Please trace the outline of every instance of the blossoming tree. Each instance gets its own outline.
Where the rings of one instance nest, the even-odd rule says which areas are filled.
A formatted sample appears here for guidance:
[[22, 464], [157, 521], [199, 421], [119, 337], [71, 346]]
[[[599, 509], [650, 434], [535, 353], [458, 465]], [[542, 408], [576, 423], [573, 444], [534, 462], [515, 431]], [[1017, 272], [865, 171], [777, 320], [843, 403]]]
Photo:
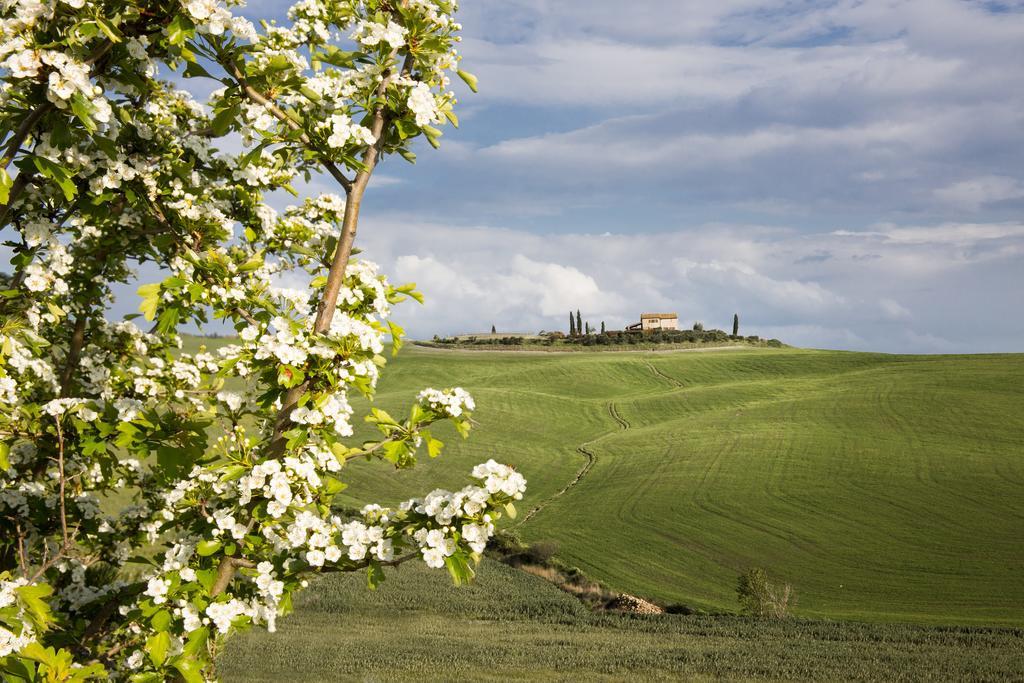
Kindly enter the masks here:
[[[512, 468], [491, 461], [472, 469], [474, 483], [454, 492], [436, 490], [394, 508], [368, 505], [353, 519], [332, 512], [332, 500], [344, 487], [344, 468], [361, 459], [412, 468], [421, 448], [434, 458], [443, 448], [429, 426], [446, 419], [465, 437], [474, 403], [462, 389], [423, 390], [403, 418], [373, 408], [366, 418], [380, 433], [375, 440], [353, 444], [351, 395], [373, 396], [387, 334], [399, 345], [403, 330], [387, 319], [393, 304], [421, 296], [410, 286], [391, 286], [372, 263], [352, 259], [360, 204], [377, 163], [388, 154], [414, 159], [410, 146], [421, 136], [437, 147], [442, 122], [457, 123], [448, 75], [456, 72], [474, 88], [473, 77], [458, 70], [456, 0], [304, 0], [289, 8], [287, 22], [254, 25], [218, 0], [5, 0], [0, 6], [0, 128], [0, 217], [12, 270], [0, 280], [0, 669], [5, 680], [77, 680], [113, 677], [141, 681], [214, 679], [214, 660], [230, 633], [253, 624], [273, 630], [276, 617], [289, 611], [293, 594], [315, 573], [365, 570], [371, 588], [383, 579], [383, 569], [416, 558], [467, 581], [499, 517], [524, 492], [525, 482]], [[133, 281], [138, 263], [166, 276], [139, 289], [141, 322], [106, 320], [114, 285]], [[216, 319], [235, 328], [238, 340], [213, 352], [183, 351], [179, 328]], [[342, 194], [311, 195], [278, 212], [269, 201], [315, 173], [332, 178]], [[175, 77], [216, 88], [203, 103], [173, 85]], [[285, 277], [310, 283], [304, 290], [282, 288]]]

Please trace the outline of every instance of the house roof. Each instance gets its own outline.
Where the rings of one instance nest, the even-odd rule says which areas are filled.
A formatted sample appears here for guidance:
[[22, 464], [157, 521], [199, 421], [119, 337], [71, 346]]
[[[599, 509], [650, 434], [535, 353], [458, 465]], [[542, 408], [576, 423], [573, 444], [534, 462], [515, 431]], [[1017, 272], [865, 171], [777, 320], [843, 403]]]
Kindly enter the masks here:
[[678, 315], [675, 313], [642, 313], [640, 317], [643, 319], [647, 318], [670, 319], [677, 319]]

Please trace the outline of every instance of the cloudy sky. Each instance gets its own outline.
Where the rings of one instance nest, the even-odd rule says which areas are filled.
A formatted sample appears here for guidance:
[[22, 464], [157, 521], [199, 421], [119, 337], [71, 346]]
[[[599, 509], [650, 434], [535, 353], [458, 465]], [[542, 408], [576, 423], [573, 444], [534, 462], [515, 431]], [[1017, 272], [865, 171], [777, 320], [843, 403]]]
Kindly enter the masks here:
[[[582, 309], [585, 319], [617, 328], [635, 321], [642, 310], [677, 311], [685, 325], [697, 320], [724, 329], [739, 312], [743, 333], [774, 337], [799, 346], [904, 352], [1024, 352], [1024, 1], [940, 0], [630, 0], [464, 0], [464, 67], [480, 76], [481, 94], [462, 93], [461, 130], [446, 129], [442, 151], [423, 150], [415, 167], [389, 158], [365, 201], [359, 245], [397, 279], [416, 281], [428, 297], [427, 306], [398, 311], [414, 337], [498, 328], [506, 332], [564, 328], [569, 309]], [[283, 6], [275, 0], [249, 3], [254, 13]]]

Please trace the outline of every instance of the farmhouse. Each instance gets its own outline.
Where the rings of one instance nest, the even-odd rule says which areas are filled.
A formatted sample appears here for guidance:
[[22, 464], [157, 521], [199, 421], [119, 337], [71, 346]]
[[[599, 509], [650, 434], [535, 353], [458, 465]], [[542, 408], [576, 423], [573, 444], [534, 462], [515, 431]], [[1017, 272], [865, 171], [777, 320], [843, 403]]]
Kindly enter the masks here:
[[678, 315], [675, 313], [642, 313], [640, 317], [640, 322], [627, 327], [627, 331], [651, 331], [668, 329], [673, 330], [678, 330]]

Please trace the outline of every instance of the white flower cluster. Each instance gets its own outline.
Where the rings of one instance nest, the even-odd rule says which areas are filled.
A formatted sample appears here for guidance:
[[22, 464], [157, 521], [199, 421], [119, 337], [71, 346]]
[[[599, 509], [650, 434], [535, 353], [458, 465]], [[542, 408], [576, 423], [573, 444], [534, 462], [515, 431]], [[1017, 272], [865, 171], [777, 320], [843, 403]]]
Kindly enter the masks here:
[[256, 41], [258, 36], [252, 23], [242, 17], [236, 17], [223, 5], [216, 0], [182, 0], [182, 5], [193, 20], [200, 32], [215, 35], [221, 35], [228, 29], [238, 37], [250, 41]]
[[406, 28], [388, 19], [387, 24], [365, 21], [360, 21], [356, 30], [350, 37], [363, 45], [370, 47], [376, 46], [383, 42], [388, 44], [391, 48], [396, 49], [405, 45], [405, 37], [408, 32]]
[[440, 529], [429, 530], [421, 529], [414, 534], [414, 538], [420, 545], [424, 562], [431, 568], [440, 568], [444, 566], [446, 557], [452, 556], [457, 548], [457, 544], [454, 538], [445, 535], [444, 531]]
[[456, 387], [451, 389], [440, 390], [429, 388], [423, 390], [417, 395], [417, 400], [437, 413], [451, 417], [459, 417], [465, 412], [472, 412], [475, 408], [475, 402], [469, 393], [462, 388]]
[[350, 117], [344, 114], [336, 113], [321, 125], [321, 129], [329, 134], [327, 141], [328, 145], [333, 148], [341, 148], [352, 142], [357, 145], [364, 146], [372, 145], [376, 140], [371, 131], [367, 128], [352, 121]]
[[110, 105], [103, 95], [102, 87], [91, 84], [89, 66], [61, 52], [53, 51], [44, 51], [41, 57], [42, 61], [53, 69], [49, 75], [47, 97], [49, 101], [61, 109], [66, 109], [75, 94], [81, 94], [91, 106], [90, 116], [95, 121], [101, 123], [109, 123], [112, 111]]
[[489, 494], [502, 493], [516, 500], [521, 499], [526, 487], [526, 480], [522, 475], [510, 467], [490, 459], [485, 463], [475, 466], [472, 472], [472, 476], [483, 481], [484, 487]]
[[[23, 611], [19, 609], [16, 618], [21, 624], [20, 633], [16, 633], [0, 624], [0, 660], [13, 652], [18, 652], [35, 640], [35, 635], [28, 621], [24, 618]], [[17, 600], [15, 590], [29, 583], [24, 577], [9, 581], [5, 580], [0, 581], [0, 611], [9, 608], [15, 604]]]
[[410, 88], [407, 103], [410, 111], [414, 113], [416, 124], [422, 127], [441, 120], [441, 115], [438, 110], [437, 103], [433, 93], [428, 85], [422, 82], [415, 82]]
[[350, 419], [353, 411], [344, 393], [338, 393], [328, 396], [326, 400], [317, 401], [315, 407], [305, 406], [297, 408], [290, 414], [290, 419], [297, 424], [318, 425], [324, 423], [332, 425], [336, 434], [343, 436], [352, 436], [353, 430]]
[[441, 529], [419, 529], [414, 535], [427, 565], [436, 568], [444, 566], [445, 558], [451, 556], [457, 548], [456, 540], [452, 535], [457, 529], [461, 531], [461, 539], [475, 552], [482, 552], [495, 529], [491, 516], [487, 511], [494, 495], [503, 495], [515, 500], [520, 500], [526, 488], [526, 479], [513, 469], [492, 459], [473, 468], [472, 477], [483, 481], [483, 486], [468, 486], [454, 493], [441, 489], [434, 490], [421, 500], [414, 499], [402, 504], [401, 508], [429, 516]]

